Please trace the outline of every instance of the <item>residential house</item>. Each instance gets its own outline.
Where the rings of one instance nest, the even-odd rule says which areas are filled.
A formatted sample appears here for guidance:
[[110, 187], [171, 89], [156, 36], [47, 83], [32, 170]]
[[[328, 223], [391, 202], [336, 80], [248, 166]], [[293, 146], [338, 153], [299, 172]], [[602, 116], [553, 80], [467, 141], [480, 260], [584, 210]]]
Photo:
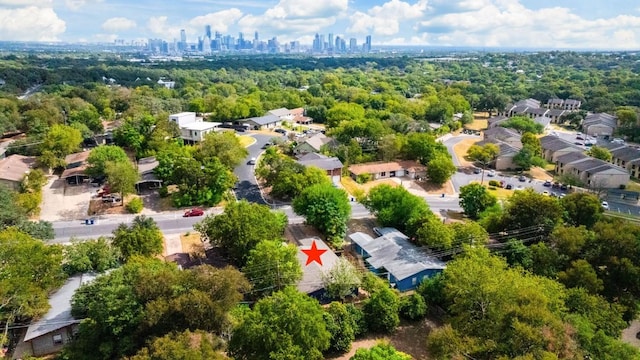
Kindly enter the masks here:
[[518, 153], [522, 147], [522, 144], [518, 147], [506, 142], [497, 139], [491, 140], [484, 140], [479, 142], [474, 145], [482, 146], [488, 143], [494, 144], [498, 146], [500, 151], [498, 155], [491, 165], [497, 170], [510, 170], [518, 168], [513, 159]]
[[543, 157], [546, 161], [551, 163], [555, 163], [558, 156], [571, 152], [584, 152], [584, 149], [575, 145], [556, 136], [552, 135], [548, 135], [540, 138]]
[[553, 120], [549, 117], [545, 116], [542, 116], [536, 117], [533, 119], [535, 123], [542, 125], [543, 129], [543, 130], [547, 130], [549, 127], [552, 121]]
[[348, 169], [351, 177], [356, 180], [359, 175], [369, 174], [372, 178], [372, 180], [387, 178], [406, 176], [413, 179], [420, 177], [425, 176], [426, 172], [426, 168], [417, 162], [408, 160], [408, 161], [375, 162], [351, 165]]
[[319, 152], [324, 145], [331, 146], [337, 145], [335, 140], [321, 133], [317, 133], [301, 142], [294, 148], [294, 154], [305, 154], [313, 152]]
[[556, 109], [549, 109], [549, 111], [544, 115], [549, 118], [550, 118], [552, 123], [561, 123], [560, 118], [564, 115], [569, 113], [570, 112], [566, 110]]
[[313, 166], [317, 167], [326, 171], [328, 176], [330, 177], [333, 183], [339, 183], [341, 179], [342, 170], [343, 166], [342, 162], [336, 157], [329, 157], [321, 154], [315, 153], [309, 153], [304, 155], [297, 160], [298, 163], [305, 166]]
[[175, 86], [175, 82], [173, 81], [165, 80], [162, 78], [157, 81], [157, 83], [158, 85], [163, 86], [168, 89], [173, 89]]
[[577, 161], [590, 158], [589, 156], [582, 152], [576, 152], [570, 152], [560, 155], [556, 157], [555, 166], [555, 170], [556, 174], [560, 175], [564, 175], [565, 165]]
[[8, 147], [16, 140], [12, 139], [5, 139], [7, 140], [0, 141], [0, 159], [2, 159], [6, 157], [6, 154]]
[[627, 146], [623, 146], [622, 148], [615, 149], [610, 151], [612, 155], [611, 163], [620, 167], [627, 168], [628, 163], [636, 160], [640, 160], [640, 149], [632, 148]]
[[159, 164], [155, 157], [148, 157], [137, 160], [137, 170], [140, 175], [140, 179], [135, 185], [137, 192], [140, 192], [145, 189], [153, 189], [158, 188], [162, 186], [162, 180], [158, 179], [155, 174], [154, 170]]
[[598, 137], [603, 137], [607, 138], [612, 137], [617, 127], [617, 117], [606, 113], [593, 113], [586, 116], [582, 123], [583, 132], [590, 136]]
[[278, 127], [282, 123], [282, 119], [275, 115], [270, 114], [265, 116], [259, 117], [255, 117], [239, 120], [238, 122], [249, 125], [251, 129], [255, 130], [268, 129]]
[[[323, 275], [331, 270], [335, 266], [338, 261], [338, 256], [320, 239], [315, 237], [313, 238], [307, 238], [299, 240], [300, 246], [298, 246], [297, 257], [299, 263], [303, 271], [302, 279], [297, 283], [297, 289], [301, 292], [307, 294], [323, 303], [329, 302], [330, 300], [324, 287]], [[307, 264], [308, 260], [308, 255], [301, 250], [306, 249], [310, 249], [314, 242], [317, 249], [326, 251], [320, 255], [321, 265], [317, 261], [313, 261]]]
[[[566, 99], [568, 100], [556, 99], [549, 99], [547, 102], [546, 107], [542, 107], [540, 101], [533, 99], [525, 99], [509, 105], [502, 111], [498, 114], [509, 118], [515, 116], [525, 116], [535, 120], [537, 118], [549, 118], [549, 123], [558, 123], [561, 116], [569, 112], [579, 110], [581, 104], [579, 100]], [[547, 120], [540, 121], [546, 126], [548, 125]]]
[[498, 116], [494, 116], [488, 119], [488, 128], [492, 128], [500, 126], [500, 125], [509, 119], [508, 117], [500, 115], [496, 115]]
[[279, 109], [274, 109], [267, 112], [267, 115], [272, 115], [277, 117], [281, 120], [285, 121], [289, 120], [289, 121], [293, 119], [293, 116], [292, 111], [286, 108], [277, 108]]
[[0, 160], [0, 183], [8, 188], [16, 191], [20, 190], [21, 185], [24, 178], [31, 171], [32, 167], [35, 163], [35, 157], [30, 157], [14, 154]]
[[424, 280], [442, 272], [445, 267], [445, 263], [429, 255], [409, 241], [408, 237], [393, 227], [376, 229], [380, 237], [374, 239], [370, 235], [361, 232], [351, 233], [348, 237], [352, 245], [352, 251], [362, 257], [369, 270], [380, 276], [384, 276], [392, 286], [403, 292], [415, 289]]
[[75, 292], [80, 286], [92, 281], [96, 275], [87, 274], [83, 274], [68, 278], [65, 284], [49, 297], [50, 310], [40, 319], [29, 326], [23, 341], [26, 345], [26, 353], [21, 354], [23, 358], [29, 355], [38, 357], [55, 353], [60, 351], [66, 343], [70, 342], [78, 327], [80, 320], [74, 319], [71, 313], [71, 299]]
[[541, 104], [539, 100], [528, 98], [530, 99], [521, 100], [513, 104], [507, 106], [503, 111], [498, 113], [498, 115], [509, 117], [518, 116], [527, 116], [532, 118], [535, 116], [530, 116], [528, 111], [531, 109], [539, 109]]
[[64, 179], [68, 184], [75, 185], [80, 184], [84, 182], [84, 180], [89, 179], [89, 176], [85, 174], [85, 171], [88, 166], [87, 160], [92, 150], [87, 150], [81, 152], [70, 154], [65, 157], [65, 169], [61, 175], [61, 179]]
[[486, 141], [491, 142], [495, 140], [498, 140], [511, 146], [519, 149], [522, 148], [521, 138], [521, 134], [516, 131], [515, 130], [498, 126], [493, 128], [488, 129], [483, 132], [483, 139]]
[[177, 124], [180, 130], [182, 139], [189, 144], [194, 144], [202, 141], [207, 134], [218, 130], [221, 123], [203, 121], [203, 118], [197, 117], [195, 112], [183, 112], [181, 113], [173, 114], [169, 116], [169, 120]]
[[303, 125], [308, 125], [312, 123], [313, 123], [313, 119], [311, 117], [305, 116], [305, 112], [304, 108], [298, 108], [290, 110], [292, 117], [293, 122]]
[[571, 111], [575, 111], [580, 109], [581, 105], [581, 101], [573, 99], [567, 99], [565, 100], [557, 98], [550, 98], [547, 102], [546, 107], [550, 109], [555, 109]]
[[602, 160], [588, 157], [590, 158], [575, 161], [565, 164], [564, 169], [564, 174], [570, 174], [579, 178], [587, 187], [594, 188], [619, 188], [628, 183], [630, 176], [627, 170], [609, 163]]

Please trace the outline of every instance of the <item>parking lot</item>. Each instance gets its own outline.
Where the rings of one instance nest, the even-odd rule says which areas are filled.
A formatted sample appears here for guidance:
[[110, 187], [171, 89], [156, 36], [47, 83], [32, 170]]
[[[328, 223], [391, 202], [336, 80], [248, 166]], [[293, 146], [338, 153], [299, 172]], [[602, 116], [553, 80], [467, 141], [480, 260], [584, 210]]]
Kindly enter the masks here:
[[66, 185], [64, 180], [57, 177], [59, 176], [50, 176], [48, 182], [43, 188], [43, 201], [41, 205], [40, 219], [48, 221], [73, 220], [85, 218], [88, 212], [91, 195], [96, 189], [89, 184], [73, 185], [75, 186]]

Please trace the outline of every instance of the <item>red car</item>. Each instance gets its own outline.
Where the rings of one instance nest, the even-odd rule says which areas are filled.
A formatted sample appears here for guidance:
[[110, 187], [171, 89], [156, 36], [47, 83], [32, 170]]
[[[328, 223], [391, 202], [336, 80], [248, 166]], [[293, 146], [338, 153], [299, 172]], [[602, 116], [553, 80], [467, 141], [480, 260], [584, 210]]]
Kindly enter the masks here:
[[204, 215], [204, 211], [202, 209], [198, 208], [195, 208], [188, 210], [184, 213], [183, 217], [189, 217], [200, 216]]

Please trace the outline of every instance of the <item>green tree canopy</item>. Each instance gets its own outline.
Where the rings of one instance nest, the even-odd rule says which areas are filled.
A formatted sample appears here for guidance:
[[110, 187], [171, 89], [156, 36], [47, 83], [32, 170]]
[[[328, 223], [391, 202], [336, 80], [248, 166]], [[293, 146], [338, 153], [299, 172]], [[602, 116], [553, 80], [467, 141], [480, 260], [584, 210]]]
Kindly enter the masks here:
[[610, 151], [606, 148], [595, 145], [594, 145], [587, 151], [587, 155], [597, 159], [603, 160], [608, 162], [611, 161], [612, 157], [611, 151]]
[[331, 333], [330, 346], [329, 350], [341, 353], [348, 352], [351, 348], [351, 344], [354, 340], [357, 325], [354, 316], [349, 312], [349, 308], [343, 304], [338, 302], [333, 302], [326, 308], [324, 316], [327, 330]]
[[488, 192], [485, 186], [477, 183], [474, 183], [460, 187], [459, 199], [460, 197], [459, 203], [466, 215], [473, 219], [477, 219], [480, 213], [497, 203], [497, 198], [492, 194]]
[[448, 181], [451, 177], [455, 173], [457, 169], [452, 160], [450, 155], [442, 155], [442, 154], [435, 157], [428, 162], [427, 167], [427, 174], [430, 181], [435, 184], [441, 185]]
[[71, 244], [64, 247], [64, 251], [63, 269], [70, 276], [78, 273], [95, 272], [103, 272], [119, 265], [119, 261], [120, 255], [117, 249], [104, 237], [93, 240], [78, 240], [72, 239]]
[[226, 131], [221, 132], [213, 132], [206, 135], [204, 140], [199, 145], [195, 158], [205, 162], [205, 159], [215, 157], [226, 167], [231, 170], [241, 163], [248, 155], [247, 149], [243, 147], [234, 132]]
[[359, 287], [361, 283], [361, 275], [354, 265], [348, 260], [343, 257], [340, 257], [331, 269], [323, 274], [322, 281], [328, 295], [333, 299], [339, 299], [343, 301], [348, 296], [353, 294], [355, 289]]
[[507, 128], [511, 128], [521, 133], [529, 132], [535, 134], [541, 134], [544, 128], [542, 124], [537, 123], [533, 120], [528, 117], [522, 116], [515, 116], [501, 123], [500, 126]]
[[413, 159], [418, 161], [422, 164], [426, 165], [439, 154], [448, 154], [446, 146], [436, 140], [435, 136], [427, 133], [421, 133], [415, 132], [409, 134], [404, 148], [405, 156], [409, 159]]
[[294, 284], [301, 279], [303, 273], [297, 258], [297, 248], [292, 244], [284, 244], [282, 239], [277, 239], [273, 240], [264, 240], [257, 244], [255, 248], [250, 251], [247, 262], [242, 271], [253, 285], [252, 293], [268, 295], [276, 291], [281, 290], [288, 285]]
[[293, 208], [296, 213], [305, 217], [307, 223], [315, 227], [325, 235], [335, 245], [340, 245], [347, 231], [347, 223], [350, 218], [351, 208], [346, 192], [333, 186], [332, 184], [317, 184], [307, 188], [293, 201]]
[[228, 359], [223, 352], [223, 342], [211, 334], [200, 330], [192, 332], [187, 330], [180, 333], [172, 333], [150, 341], [148, 346], [141, 349], [136, 355], [129, 358], [131, 360], [221, 360]]
[[564, 220], [569, 224], [573, 226], [578, 226], [583, 225], [590, 228], [600, 219], [604, 211], [601, 205], [599, 198], [593, 194], [575, 192], [563, 197], [560, 202], [564, 211]]
[[111, 192], [120, 194], [123, 200], [122, 202], [124, 206], [124, 197], [129, 194], [136, 193], [136, 184], [140, 178], [140, 174], [130, 161], [126, 161], [116, 162], [110, 161], [105, 164], [104, 173], [107, 177], [107, 181], [110, 187]]
[[322, 352], [329, 348], [331, 335], [327, 330], [323, 318], [324, 311], [317, 301], [299, 292], [294, 287], [288, 287], [283, 290], [257, 302], [254, 308], [245, 316], [240, 324], [234, 331], [230, 341], [228, 351], [233, 358], [239, 360], [302, 359], [323, 359]]
[[375, 215], [380, 225], [394, 227], [408, 235], [413, 235], [425, 218], [435, 216], [431, 211], [425, 201], [421, 198], [410, 193], [403, 187], [392, 187], [388, 185], [382, 184], [371, 189], [362, 203], [369, 211]]
[[127, 155], [123, 149], [117, 146], [111, 145], [102, 145], [93, 149], [87, 159], [87, 168], [84, 173], [92, 177], [106, 176], [106, 167], [108, 162], [113, 162], [118, 163], [130, 161]]
[[350, 360], [410, 360], [413, 358], [407, 354], [398, 351], [389, 344], [387, 343], [380, 343], [369, 349], [358, 349], [355, 354], [355, 355], [350, 358]]
[[390, 333], [394, 332], [400, 322], [399, 316], [400, 304], [400, 300], [398, 294], [392, 289], [385, 287], [373, 293], [369, 299], [365, 302], [363, 309], [368, 328], [373, 332], [386, 333]]
[[66, 165], [64, 161], [66, 156], [79, 150], [83, 140], [81, 132], [69, 126], [56, 124], [51, 127], [45, 135], [40, 146], [41, 155], [39, 161], [41, 164], [50, 168], [62, 167]]
[[148, 256], [153, 256], [161, 253], [163, 249], [163, 235], [153, 219], [142, 215], [135, 217], [131, 227], [125, 224], [121, 224], [113, 231], [113, 244], [119, 251], [125, 260], [135, 255]]
[[196, 225], [196, 230], [205, 235], [212, 245], [221, 248], [233, 263], [241, 267], [246, 264], [250, 251], [263, 241], [282, 238], [287, 221], [286, 215], [280, 213], [272, 212], [268, 206], [251, 203], [243, 201], [229, 203], [222, 214], [214, 216], [208, 216], [200, 223]]

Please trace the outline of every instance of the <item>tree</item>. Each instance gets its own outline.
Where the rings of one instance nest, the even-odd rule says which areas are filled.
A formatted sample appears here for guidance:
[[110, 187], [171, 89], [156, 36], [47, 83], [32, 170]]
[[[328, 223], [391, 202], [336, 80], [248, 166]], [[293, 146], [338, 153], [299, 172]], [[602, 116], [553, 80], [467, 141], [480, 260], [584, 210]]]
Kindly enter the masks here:
[[161, 253], [163, 249], [163, 235], [153, 219], [142, 215], [135, 217], [131, 226], [125, 224], [121, 224], [113, 231], [113, 244], [120, 252], [125, 260], [135, 255], [148, 256], [153, 256]]
[[453, 247], [454, 231], [449, 227], [443, 223], [444, 222], [435, 216], [433, 216], [424, 220], [421, 225], [416, 234], [416, 237], [419, 244], [424, 245], [434, 250], [448, 250]]
[[80, 149], [80, 146], [83, 140], [80, 131], [77, 130], [69, 126], [56, 124], [49, 128], [40, 145], [41, 155], [38, 162], [47, 167], [52, 168], [62, 167], [66, 165], [64, 161], [66, 156]]
[[590, 228], [601, 218], [604, 211], [598, 197], [592, 194], [575, 192], [567, 195], [560, 200], [561, 205], [564, 210], [564, 220], [569, 224], [573, 226], [578, 226], [583, 225], [588, 228]]
[[365, 110], [360, 104], [350, 103], [341, 102], [337, 103], [326, 112], [326, 121], [325, 123], [327, 127], [332, 128], [338, 127], [340, 123], [345, 120], [352, 121], [363, 119], [365, 115]]
[[454, 164], [450, 156], [446, 155], [439, 155], [429, 161], [427, 165], [427, 174], [431, 182], [438, 185], [441, 185], [448, 181], [452, 175], [456, 172], [457, 168]]
[[603, 288], [603, 281], [599, 279], [593, 267], [584, 259], [572, 261], [570, 266], [564, 271], [558, 272], [558, 279], [568, 287], [575, 287], [582, 288], [593, 294], [599, 293]]
[[632, 127], [638, 125], [638, 113], [634, 109], [628, 108], [622, 108], [616, 111], [616, 116], [619, 122], [622, 127]]
[[366, 300], [363, 309], [368, 327], [371, 331], [383, 333], [393, 333], [400, 322], [398, 315], [399, 313], [400, 302], [399, 297], [395, 291], [388, 288], [384, 288], [372, 294], [370, 298]]
[[513, 158], [513, 162], [520, 168], [524, 170], [529, 170], [533, 166], [543, 167], [546, 166], [546, 161], [535, 153], [536, 150], [530, 146], [524, 145]]
[[413, 358], [407, 354], [398, 351], [389, 344], [387, 343], [379, 343], [372, 348], [366, 349], [358, 349], [355, 354], [355, 355], [350, 358], [350, 360], [410, 360]]
[[181, 271], [175, 264], [152, 258], [133, 257], [123, 266], [105, 275], [98, 277], [92, 282], [77, 290], [72, 300], [72, 314], [77, 318], [87, 319], [80, 324], [79, 330], [73, 341], [64, 350], [62, 359], [112, 359], [134, 354], [149, 338], [190, 329], [197, 329], [218, 334], [225, 328], [228, 321], [228, 313], [242, 298], [242, 293], [247, 291], [250, 286], [239, 271], [231, 268], [219, 269], [204, 265]]
[[215, 132], [207, 134], [204, 139], [199, 145], [196, 155], [196, 159], [201, 159], [204, 163], [204, 159], [215, 157], [219, 159], [224, 166], [231, 170], [241, 163], [248, 155], [247, 149], [243, 147], [234, 132], [226, 131], [221, 132]]
[[294, 199], [305, 189], [313, 185], [320, 184], [325, 184], [330, 185], [331, 181], [326, 175], [326, 171], [313, 166], [306, 167], [296, 162], [287, 156], [277, 152], [275, 148], [271, 146], [266, 152], [256, 170], [257, 177], [265, 181], [265, 186], [271, 187], [271, 196], [281, 199]]
[[332, 302], [326, 310], [324, 317], [327, 330], [331, 333], [330, 346], [329, 350], [341, 353], [347, 352], [351, 349], [351, 345], [355, 338], [355, 334], [356, 322], [352, 315], [344, 304], [337, 302]]
[[293, 208], [296, 214], [305, 216], [306, 222], [313, 226], [326, 235], [330, 242], [338, 247], [342, 240], [346, 234], [347, 227], [347, 223], [350, 218], [351, 208], [346, 192], [331, 185], [327, 184], [318, 184], [307, 188], [293, 201]]
[[329, 296], [333, 299], [340, 299], [342, 302], [348, 296], [352, 295], [356, 289], [361, 285], [361, 278], [360, 274], [353, 264], [348, 260], [344, 258], [339, 258], [332, 268], [322, 276], [323, 285]]
[[609, 162], [612, 158], [612, 154], [611, 151], [606, 148], [595, 145], [594, 145], [587, 151], [587, 155], [591, 156], [591, 157]]
[[361, 201], [364, 206], [373, 214], [376, 216], [377, 220], [380, 225], [394, 227], [408, 235], [411, 236], [415, 233], [424, 219], [435, 215], [431, 211], [425, 201], [421, 198], [410, 193], [404, 187], [393, 187], [383, 184], [370, 189], [366, 198]]
[[317, 301], [291, 287], [287, 287], [283, 291], [277, 292], [271, 296], [258, 301], [253, 309], [246, 315], [241, 323], [234, 331], [228, 346], [228, 353], [236, 360], [304, 359], [323, 359], [322, 352], [329, 348], [331, 335], [327, 330], [323, 318], [324, 311]]
[[0, 346], [7, 344], [7, 335], [9, 327], [15, 322], [28, 322], [32, 318], [43, 315], [49, 308], [48, 296], [51, 291], [62, 284], [64, 277], [62, 269], [62, 248], [58, 245], [48, 245], [11, 226], [0, 231], [0, 321], [4, 324], [0, 333]]
[[[503, 229], [508, 230], [527, 229], [533, 227], [538, 227], [538, 234], [542, 235], [551, 231], [561, 219], [563, 211], [558, 200], [554, 198], [537, 193], [530, 189], [525, 189], [514, 193], [508, 200], [505, 209], [502, 220], [502, 225]], [[527, 236], [532, 236], [532, 233], [528, 233]]]
[[481, 184], [483, 183], [484, 175], [484, 171], [488, 165], [496, 159], [500, 152], [499, 148], [496, 144], [488, 143], [482, 146], [478, 145], [472, 145], [468, 150], [466, 156], [470, 161], [479, 162], [482, 166], [483, 170], [481, 180]]
[[466, 215], [472, 219], [477, 219], [479, 214], [497, 203], [497, 198], [492, 194], [488, 192], [485, 186], [475, 183], [460, 187], [459, 199], [460, 197], [459, 203]]
[[279, 239], [283, 236], [285, 227], [288, 219], [281, 213], [272, 212], [268, 206], [251, 203], [243, 201], [229, 203], [222, 214], [215, 216], [208, 216], [200, 223], [196, 225], [196, 230], [203, 234], [213, 246], [220, 247], [233, 263], [241, 267], [245, 265], [250, 252], [256, 245], [265, 240]]
[[417, 320], [424, 317], [427, 311], [427, 307], [426, 303], [424, 299], [420, 294], [415, 293], [408, 296], [405, 296], [400, 299], [400, 315], [404, 318], [410, 320]]
[[448, 154], [446, 146], [436, 140], [435, 136], [425, 133], [414, 132], [408, 135], [404, 150], [405, 156], [409, 159], [414, 159], [425, 165], [439, 154]]
[[125, 162], [129, 162], [129, 158], [123, 149], [117, 146], [109, 145], [102, 145], [93, 149], [87, 159], [87, 168], [84, 173], [92, 177], [99, 177], [107, 175], [105, 171], [108, 162], [114, 162], [118, 163]]
[[192, 332], [188, 330], [180, 333], [171, 333], [159, 338], [154, 339], [145, 347], [138, 351], [136, 355], [129, 358], [131, 360], [221, 360], [228, 359], [223, 353], [223, 343], [212, 334], [199, 330]]
[[540, 140], [534, 133], [528, 132], [524, 132], [521, 137], [521, 142], [523, 145], [523, 147], [528, 147], [532, 152], [534, 156], [541, 157], [542, 155], [542, 148]]
[[173, 201], [176, 207], [195, 205], [203, 205], [214, 206], [222, 201], [223, 195], [227, 190], [231, 188], [236, 180], [236, 176], [215, 157], [208, 158], [202, 163], [192, 158], [179, 158], [174, 164], [172, 175], [171, 183], [178, 185], [179, 192], [173, 194]]
[[474, 221], [468, 221], [464, 222], [456, 222], [449, 225], [450, 228], [453, 232], [453, 244], [456, 246], [461, 246], [462, 244], [481, 245], [486, 245], [489, 241], [489, 235], [485, 229], [478, 223]]
[[119, 259], [120, 255], [116, 249], [103, 237], [94, 240], [82, 241], [72, 239], [71, 244], [64, 247], [64, 251], [63, 270], [70, 276], [78, 273], [95, 272], [102, 272], [115, 267], [119, 264]]
[[129, 194], [134, 193], [136, 190], [135, 186], [140, 178], [140, 175], [138, 171], [129, 161], [115, 162], [110, 161], [105, 164], [104, 173], [107, 177], [107, 181], [110, 187], [111, 192], [120, 194], [124, 205], [124, 197]]
[[276, 291], [282, 290], [285, 286], [294, 284], [301, 279], [303, 273], [297, 258], [297, 248], [291, 244], [285, 245], [282, 240], [274, 239], [276, 240], [264, 240], [257, 244], [255, 248], [250, 251], [247, 262], [242, 272], [246, 275], [253, 286], [253, 292], [268, 295]]
[[541, 134], [544, 128], [542, 124], [537, 123], [533, 120], [527, 117], [523, 116], [515, 116], [501, 123], [500, 126], [507, 128], [511, 128], [521, 133], [529, 132], [535, 134]]

